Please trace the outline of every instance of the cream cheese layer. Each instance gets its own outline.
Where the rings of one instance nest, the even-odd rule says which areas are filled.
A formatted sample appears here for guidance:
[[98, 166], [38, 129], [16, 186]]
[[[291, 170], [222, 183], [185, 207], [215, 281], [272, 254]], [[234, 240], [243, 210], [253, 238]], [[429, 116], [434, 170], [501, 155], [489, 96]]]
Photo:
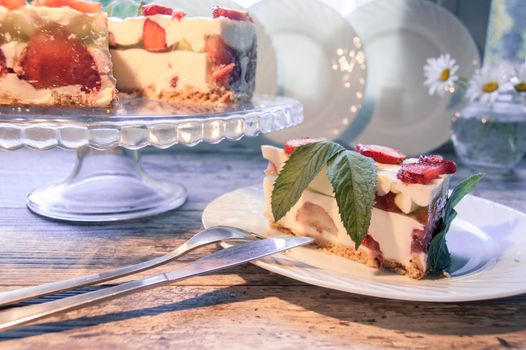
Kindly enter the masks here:
[[117, 85], [118, 89], [124, 92], [131, 92], [148, 88], [154, 89], [159, 94], [163, 91], [178, 88], [192, 87], [193, 89], [205, 92], [209, 91], [207, 72], [209, 72], [207, 58], [205, 53], [197, 53], [189, 51], [174, 51], [159, 53], [152, 53], [141, 49], [135, 48], [133, 49], [119, 49], [111, 50], [114, 70], [114, 75], [117, 80]]
[[[439, 178], [426, 185], [418, 184], [406, 184], [399, 180], [396, 175], [401, 165], [393, 165], [376, 163], [377, 172], [376, 195], [383, 196], [391, 192], [395, 194], [395, 204], [403, 213], [408, 214], [413, 212], [420, 207], [427, 207], [432, 203], [433, 199], [440, 195], [447, 184], [448, 175], [443, 175]], [[263, 157], [274, 165], [279, 173], [289, 157], [282, 148], [266, 145], [261, 147], [262, 151]], [[312, 190], [330, 196], [334, 196], [332, 186], [329, 181], [325, 167], [314, 179], [308, 187]], [[404, 162], [412, 162], [417, 161], [414, 159], [409, 159]]]
[[[305, 190], [298, 201], [278, 223], [296, 234], [310, 236], [328, 242], [332, 245], [354, 249], [354, 242], [347, 233], [340, 218], [337, 202], [334, 197], [309, 190]], [[413, 254], [411, 248], [413, 240], [412, 235], [414, 230], [423, 230], [424, 226], [415, 219], [400, 213], [389, 212], [376, 208], [372, 208], [371, 221], [368, 234], [378, 243], [384, 259], [393, 260], [407, 267], [412, 263], [414, 259], [418, 259], [421, 266], [425, 269], [426, 265], [425, 254]], [[271, 206], [271, 197], [275, 176], [266, 176], [264, 180], [264, 213], [267, 218], [274, 221]], [[300, 219], [302, 209], [307, 205], [313, 205], [322, 208], [325, 213], [318, 218], [311, 218], [308, 224]], [[316, 220], [323, 220], [322, 216], [326, 213], [334, 225], [334, 229], [328, 229], [333, 224], [320, 223], [316, 225]], [[370, 254], [369, 249], [362, 245], [357, 250]]]

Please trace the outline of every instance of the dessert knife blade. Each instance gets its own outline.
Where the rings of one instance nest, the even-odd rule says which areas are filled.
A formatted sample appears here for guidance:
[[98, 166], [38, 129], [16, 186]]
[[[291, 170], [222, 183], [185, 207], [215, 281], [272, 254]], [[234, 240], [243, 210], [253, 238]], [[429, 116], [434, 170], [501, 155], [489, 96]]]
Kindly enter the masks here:
[[228, 268], [299, 246], [312, 243], [312, 238], [304, 237], [282, 237], [280, 238], [272, 238], [236, 245], [219, 251], [190, 263], [183, 267], [167, 273], [163, 273], [146, 279], [128, 282], [111, 287], [50, 302], [22, 307], [16, 307], [0, 314], [0, 331], [4, 331], [30, 322], [63, 312], [80, 308], [85, 306], [112, 299], [135, 292], [153, 288], [168, 284], [171, 282]]

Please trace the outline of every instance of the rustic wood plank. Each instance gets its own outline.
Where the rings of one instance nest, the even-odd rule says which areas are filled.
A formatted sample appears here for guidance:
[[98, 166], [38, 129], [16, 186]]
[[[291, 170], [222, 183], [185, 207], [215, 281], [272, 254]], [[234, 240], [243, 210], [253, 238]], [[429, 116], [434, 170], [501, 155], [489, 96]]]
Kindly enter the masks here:
[[[526, 295], [492, 301], [465, 303], [441, 304], [403, 302], [354, 295], [311, 286], [273, 274], [248, 264], [216, 275], [197, 277], [166, 287], [137, 294], [46, 320], [36, 324], [0, 334], [0, 349], [142, 349], [147, 348], [222, 349], [226, 347], [245, 349], [262, 347], [275, 349], [328, 348], [472, 348], [476, 349], [509, 348], [526, 348]], [[31, 213], [25, 208], [25, 196], [32, 189], [60, 179], [72, 169], [75, 153], [56, 150], [44, 152], [20, 150], [15, 152], [0, 152], [0, 159], [0, 291], [96, 272], [144, 260], [170, 251], [201, 228], [200, 218], [202, 210], [211, 199], [236, 188], [259, 183], [265, 164], [259, 155], [242, 150], [219, 153], [200, 151], [149, 153], [143, 157], [145, 167], [155, 176], [166, 178], [173, 177], [190, 189], [189, 202], [178, 210], [151, 218], [111, 224], [74, 224], [48, 220]], [[523, 162], [516, 176], [505, 179], [484, 179], [476, 194], [526, 212], [525, 192], [526, 162]], [[174, 268], [185, 262], [212, 251], [212, 246], [192, 253], [169, 266]], [[167, 269], [163, 267], [133, 277], [140, 278]], [[35, 301], [50, 300], [77, 293], [69, 292]], [[461, 167], [459, 179], [467, 174], [468, 170]]]

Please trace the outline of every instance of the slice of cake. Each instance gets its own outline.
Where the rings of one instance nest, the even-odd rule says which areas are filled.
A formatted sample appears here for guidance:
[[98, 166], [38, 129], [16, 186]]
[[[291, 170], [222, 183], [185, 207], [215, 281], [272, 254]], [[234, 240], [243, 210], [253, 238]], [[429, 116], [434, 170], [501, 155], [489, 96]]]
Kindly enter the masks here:
[[213, 12], [211, 18], [187, 17], [183, 11], [158, 5], [142, 6], [143, 17], [110, 18], [109, 26], [110, 34], [110, 45], [115, 75], [119, 91], [156, 99], [164, 99], [195, 103], [230, 103], [251, 98], [255, 85], [256, 53], [256, 30], [248, 13], [217, 8]]
[[116, 94], [108, 45], [107, 17], [103, 12], [99, 3], [76, 0], [35, 0], [31, 6], [20, 0], [0, 0], [0, 104], [12, 104], [105, 107], [111, 104]]
[[319, 246], [341, 256], [347, 257], [375, 267], [380, 267], [418, 279], [424, 277], [429, 270], [436, 271], [443, 267], [429, 266], [430, 249], [438, 248], [446, 251], [432, 252], [433, 266], [437, 261], [448, 266], [446, 262], [439, 259], [449, 259], [446, 247], [442, 247], [439, 241], [431, 248], [431, 241], [443, 230], [447, 231], [449, 225], [445, 223], [453, 218], [452, 207], [447, 209], [449, 176], [456, 171], [456, 164], [439, 156], [423, 156], [418, 159], [407, 159], [403, 153], [386, 147], [358, 145], [355, 153], [329, 141], [309, 140], [289, 141], [283, 149], [271, 146], [262, 146], [263, 157], [269, 161], [264, 182], [265, 215], [269, 220], [271, 226], [283, 231], [313, 237]]

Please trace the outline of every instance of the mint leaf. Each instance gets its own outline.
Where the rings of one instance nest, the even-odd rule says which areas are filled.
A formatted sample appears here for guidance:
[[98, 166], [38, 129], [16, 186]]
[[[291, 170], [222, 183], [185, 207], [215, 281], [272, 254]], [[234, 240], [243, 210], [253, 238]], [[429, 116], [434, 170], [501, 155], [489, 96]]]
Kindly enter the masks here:
[[446, 214], [449, 214], [464, 197], [475, 189], [475, 188], [484, 175], [484, 174], [480, 173], [471, 176], [462, 181], [460, 184], [455, 187], [450, 196], [446, 205]]
[[140, 2], [133, 0], [114, 0], [106, 4], [103, 3], [105, 11], [106, 11], [109, 17], [116, 17], [124, 19], [124, 18], [136, 16], [141, 15], [141, 6], [144, 4], [142, 0]]
[[453, 210], [450, 214], [450, 220], [446, 221], [445, 220], [441, 223], [439, 232], [435, 236], [431, 241], [428, 252], [428, 265], [429, 273], [434, 274], [442, 274], [450, 271], [451, 259], [449, 251], [447, 246], [446, 235], [454, 218], [456, 217], [457, 213]]
[[459, 202], [469, 193], [473, 191], [483, 176], [485, 175], [480, 173], [469, 177], [455, 187], [447, 201], [445, 206], [443, 219], [439, 227], [439, 231], [433, 238], [431, 241], [428, 252], [428, 267], [430, 273], [441, 274], [445, 272], [449, 273], [451, 262], [450, 254], [447, 246], [446, 235], [453, 221], [456, 217], [457, 213], [454, 209]]
[[271, 200], [272, 211], [275, 221], [280, 220], [298, 201], [302, 193], [331, 158], [346, 150], [345, 148], [336, 143], [328, 141], [321, 141], [304, 145], [297, 148], [290, 156], [277, 178], [275, 182]]
[[355, 243], [355, 247], [357, 250], [366, 235], [370, 224], [372, 208], [375, 199], [376, 183], [376, 168], [374, 160], [355, 152], [347, 151], [340, 153], [328, 162], [328, 177], [333, 187], [341, 219], [346, 230]]

